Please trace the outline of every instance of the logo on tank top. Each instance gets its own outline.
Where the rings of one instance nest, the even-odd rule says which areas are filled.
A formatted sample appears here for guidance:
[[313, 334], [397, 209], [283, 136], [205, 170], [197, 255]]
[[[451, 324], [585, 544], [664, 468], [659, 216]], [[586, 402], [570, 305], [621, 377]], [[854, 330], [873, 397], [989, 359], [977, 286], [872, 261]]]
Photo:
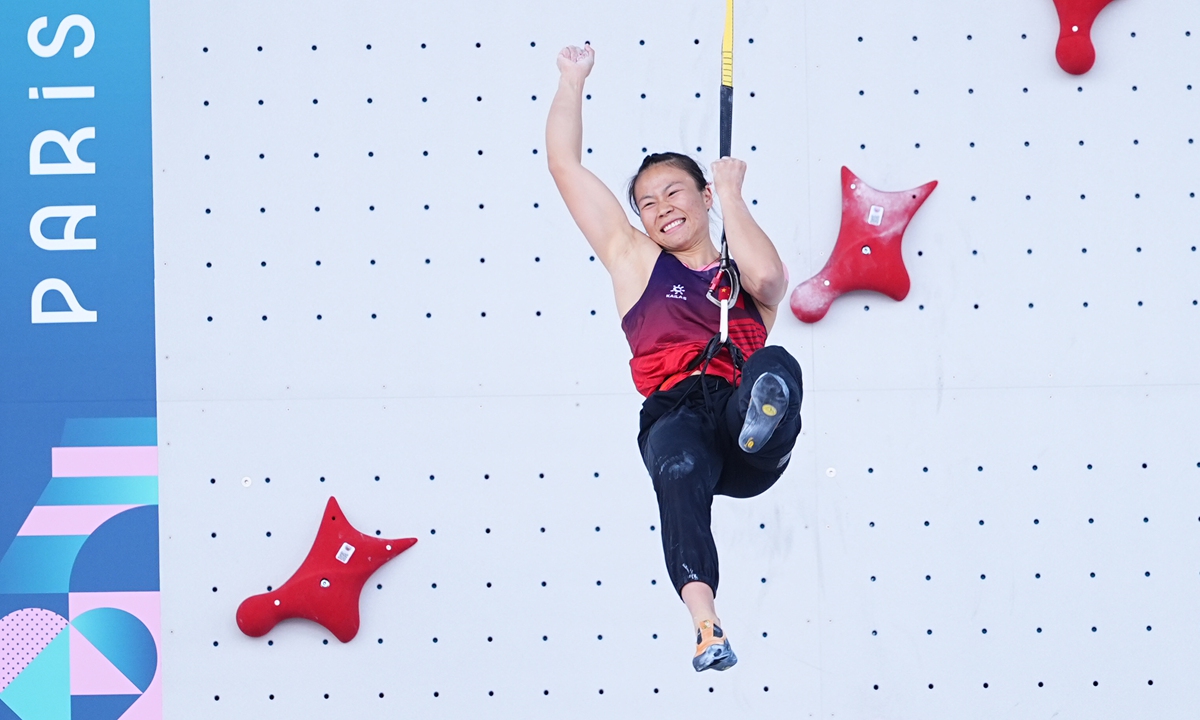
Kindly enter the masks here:
[[671, 299], [678, 299], [686, 301], [685, 289], [684, 285], [678, 284], [672, 286], [671, 291], [664, 297]]

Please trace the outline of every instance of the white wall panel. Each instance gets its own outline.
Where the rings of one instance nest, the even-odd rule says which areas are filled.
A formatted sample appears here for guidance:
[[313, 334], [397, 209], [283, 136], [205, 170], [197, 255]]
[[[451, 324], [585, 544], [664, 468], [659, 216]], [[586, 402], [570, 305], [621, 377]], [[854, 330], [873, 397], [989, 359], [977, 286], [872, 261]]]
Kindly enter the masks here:
[[[1028, 0], [995, 8], [973, 3], [740, 3], [737, 9], [734, 153], [750, 163], [744, 192], [799, 283], [824, 265], [838, 231], [842, 164], [881, 191], [940, 184], [909, 226], [903, 252], [914, 284], [906, 301], [852, 292], [811, 327], [783, 312], [770, 338], [796, 355], [805, 373], [804, 429], [789, 471], [769, 493], [748, 501], [717, 500], [713, 520], [722, 562], [720, 610], [741, 662], [725, 674], [691, 672], [688, 620], [663, 571], [654, 495], [635, 448], [638, 404], [607, 276], [571, 221], [545, 168], [544, 122], [556, 85], [555, 52], [590, 39], [598, 53], [585, 107], [585, 163], [620, 195], [646, 149], [689, 151], [707, 164], [715, 158], [721, 3], [325, 4], [154, 4], [153, 33], [165, 696], [170, 717], [414, 716], [475, 717], [737, 716], [886, 718], [1190, 716], [1199, 629], [1191, 611], [1200, 588], [1200, 460], [1196, 432], [1200, 163], [1200, 13], [1191, 3], [1113, 3], [1095, 24], [1096, 67], [1079, 78], [1054, 63], [1057, 22], [1052, 2]], [[421, 541], [378, 573], [363, 594], [361, 635], [345, 647], [314, 624], [286, 623], [259, 640], [239, 634], [233, 614], [242, 598], [284, 581], [306, 554], [324, 499], [333, 494], [358, 528]]]

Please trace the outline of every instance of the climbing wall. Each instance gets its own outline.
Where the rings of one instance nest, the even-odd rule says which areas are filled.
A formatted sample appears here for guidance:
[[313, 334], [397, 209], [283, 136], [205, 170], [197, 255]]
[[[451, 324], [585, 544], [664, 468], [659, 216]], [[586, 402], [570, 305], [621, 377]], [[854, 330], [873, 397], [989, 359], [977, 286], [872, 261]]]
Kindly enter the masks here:
[[[715, 501], [714, 526], [723, 566], [718, 608], [741, 662], [726, 674], [692, 672], [690, 623], [662, 567], [656, 501], [635, 446], [638, 404], [607, 276], [570, 219], [545, 168], [544, 128], [561, 46], [591, 41], [598, 54], [584, 104], [584, 162], [619, 194], [646, 151], [684, 150], [707, 164], [716, 158], [722, 3], [447, 3], [152, 3], [152, 39], [164, 714], [170, 718], [419, 717], [843, 717], [848, 718], [1189, 717], [1193, 710], [1200, 569], [1199, 253], [1200, 165], [1200, 5], [1117, 0], [1095, 22], [1096, 65], [1084, 76], [1067, 75], [1054, 60], [1059, 21], [1050, 0], [1007, 3], [738, 1], [733, 152], [750, 164], [744, 194], [798, 283], [823, 267], [839, 229], [841, 166], [886, 192], [940, 182], [908, 228], [903, 249], [913, 288], [902, 303], [869, 292], [846, 294], [813, 326], [782, 312], [770, 339], [795, 354], [805, 373], [804, 430], [787, 474], [761, 498]], [[318, 625], [292, 620], [253, 640], [239, 633], [233, 615], [242, 599], [281, 585], [304, 558], [331, 494], [360, 531], [419, 540], [365, 586], [359, 637], [344, 645]]]

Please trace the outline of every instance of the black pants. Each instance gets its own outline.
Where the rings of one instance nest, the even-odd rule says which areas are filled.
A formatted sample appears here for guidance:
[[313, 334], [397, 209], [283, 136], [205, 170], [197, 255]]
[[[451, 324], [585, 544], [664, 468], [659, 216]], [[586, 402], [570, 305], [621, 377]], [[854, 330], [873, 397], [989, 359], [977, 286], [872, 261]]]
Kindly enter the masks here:
[[[775, 483], [786, 468], [801, 427], [802, 376], [798, 363], [783, 347], [769, 346], [753, 354], [745, 363], [740, 386], [735, 388], [723, 378], [707, 375], [688, 378], [669, 391], [652, 393], [643, 404], [638, 442], [658, 498], [663, 547], [668, 573], [678, 593], [687, 582], [700, 581], [716, 590], [719, 582], [718, 557], [711, 530], [711, 507], [714, 494], [746, 499], [763, 493]], [[736, 443], [748, 408], [753, 383], [763, 372], [771, 372], [782, 378], [789, 388], [789, 404], [785, 415], [768, 442], [756, 454], [745, 453]], [[699, 383], [707, 384], [708, 403]]]

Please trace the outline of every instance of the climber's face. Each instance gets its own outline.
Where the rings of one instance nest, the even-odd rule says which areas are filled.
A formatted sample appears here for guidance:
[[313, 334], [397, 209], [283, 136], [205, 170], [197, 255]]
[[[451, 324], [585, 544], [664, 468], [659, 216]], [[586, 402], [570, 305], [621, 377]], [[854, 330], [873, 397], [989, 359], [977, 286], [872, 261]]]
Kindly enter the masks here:
[[659, 164], [647, 168], [638, 178], [634, 187], [634, 196], [647, 235], [660, 246], [669, 251], [682, 251], [710, 240], [709, 231], [708, 211], [712, 205], [712, 194], [711, 185], [699, 190], [695, 179], [685, 171], [667, 164]]

